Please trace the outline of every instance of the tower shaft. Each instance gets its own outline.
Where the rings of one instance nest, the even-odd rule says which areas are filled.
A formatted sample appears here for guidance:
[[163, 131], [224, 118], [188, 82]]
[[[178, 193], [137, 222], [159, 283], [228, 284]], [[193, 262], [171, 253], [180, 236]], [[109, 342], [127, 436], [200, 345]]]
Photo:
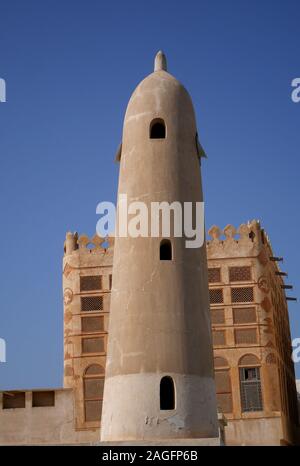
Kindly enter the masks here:
[[[208, 294], [206, 247], [187, 248], [185, 237], [175, 237], [173, 227], [169, 238], [159, 237], [116, 237], [115, 242], [108, 350], [101, 432], [101, 440], [106, 441], [214, 437], [218, 435]], [[128, 104], [124, 122], [118, 193], [127, 195], [127, 203], [139, 201], [144, 202], [150, 213], [153, 202], [179, 202], [183, 208], [185, 202], [203, 202], [201, 179], [196, 141], [196, 123], [191, 99], [182, 85], [166, 71], [166, 61], [162, 58], [156, 61], [156, 71], [149, 76], [137, 87]]]

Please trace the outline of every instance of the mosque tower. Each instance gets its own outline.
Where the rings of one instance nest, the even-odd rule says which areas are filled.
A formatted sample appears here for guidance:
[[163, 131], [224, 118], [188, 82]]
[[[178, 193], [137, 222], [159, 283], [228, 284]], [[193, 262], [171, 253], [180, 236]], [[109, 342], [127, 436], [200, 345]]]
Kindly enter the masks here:
[[[110, 442], [218, 437], [218, 426], [214, 378], [208, 290], [206, 249], [205, 242], [200, 248], [187, 248], [185, 237], [175, 237], [173, 227], [170, 237], [115, 237], [112, 288], [104, 397], [101, 426], [101, 441]], [[155, 58], [154, 71], [139, 84], [130, 99], [125, 116], [122, 143], [117, 156], [120, 162], [118, 194], [126, 194], [128, 202], [143, 201], [150, 208], [151, 202], [198, 202], [203, 200], [199, 159], [204, 154], [198, 141], [195, 116], [191, 98], [180, 82], [167, 72], [166, 56], [159, 51]]]

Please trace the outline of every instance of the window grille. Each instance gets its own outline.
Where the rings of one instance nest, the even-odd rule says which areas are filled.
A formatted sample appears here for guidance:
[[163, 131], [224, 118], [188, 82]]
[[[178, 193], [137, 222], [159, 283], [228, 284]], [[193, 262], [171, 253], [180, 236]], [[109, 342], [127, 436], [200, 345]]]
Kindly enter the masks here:
[[241, 398], [242, 412], [257, 411], [262, 411], [263, 409], [262, 396], [260, 375], [260, 371], [258, 367], [252, 368], [240, 368], [240, 380]]
[[82, 312], [93, 311], [98, 311], [103, 310], [103, 296], [88, 296], [84, 297], [81, 297], [81, 310]]
[[229, 392], [231, 391], [231, 387], [229, 370], [217, 370], [215, 373], [215, 380], [217, 393]]
[[232, 412], [232, 393], [231, 384], [230, 373], [229, 369], [225, 370], [215, 370], [215, 380], [216, 386], [217, 400], [218, 408], [224, 413], [228, 413]]
[[253, 328], [249, 329], [245, 329], [241, 329], [235, 330], [235, 343], [238, 344], [256, 344], [257, 342], [257, 330]]
[[83, 338], [82, 341], [82, 352], [85, 353], [101, 353], [105, 351], [104, 340], [104, 338], [99, 337], [97, 338]]
[[219, 331], [214, 331], [212, 332], [213, 338], [213, 345], [216, 346], [222, 346], [226, 344], [225, 330], [221, 330]]
[[81, 276], [80, 279], [80, 291], [91, 291], [98, 290], [102, 289], [102, 276], [100, 275], [96, 275], [94, 276]]
[[210, 303], [213, 304], [223, 303], [223, 289], [210, 289], [209, 292]]
[[102, 412], [102, 400], [85, 400], [85, 421], [87, 422], [91, 422], [100, 421]]
[[104, 377], [90, 378], [84, 377], [84, 390], [85, 398], [99, 398], [99, 396], [103, 397], [104, 383]]
[[83, 317], [81, 320], [81, 324], [82, 332], [89, 332], [104, 331], [104, 317], [102, 316], [96, 317]]
[[237, 324], [252, 323], [256, 322], [256, 311], [254, 307], [246, 307], [244, 308], [233, 308], [233, 318], [234, 324]]
[[254, 298], [253, 287], [241, 287], [237, 288], [231, 288], [231, 299], [233, 303], [246, 302], [253, 302]]
[[237, 266], [235, 267], [229, 267], [229, 279], [231, 282], [242, 281], [250, 281], [251, 279], [251, 267], [247, 266]]
[[221, 269], [219, 268], [208, 268], [208, 282], [211, 283], [216, 283], [221, 281]]
[[102, 409], [103, 396], [104, 386], [104, 372], [102, 367], [98, 365], [94, 364], [86, 369], [83, 379], [84, 398], [84, 402], [85, 422], [93, 422], [100, 421], [101, 417]]
[[212, 324], [216, 325], [225, 323], [225, 314], [224, 309], [215, 309], [211, 310], [211, 318]]

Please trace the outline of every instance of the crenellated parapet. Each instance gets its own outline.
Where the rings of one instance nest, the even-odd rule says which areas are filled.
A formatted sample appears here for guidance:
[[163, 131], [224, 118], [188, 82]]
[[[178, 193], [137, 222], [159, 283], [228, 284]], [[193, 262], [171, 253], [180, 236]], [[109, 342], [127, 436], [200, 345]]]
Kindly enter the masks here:
[[253, 220], [250, 222], [241, 224], [237, 230], [233, 225], [229, 224], [222, 230], [217, 226], [215, 225], [209, 229], [208, 233], [211, 238], [207, 240], [207, 251], [209, 259], [228, 257], [232, 257], [257, 256], [260, 252], [265, 239], [264, 231], [261, 228], [258, 220]]
[[[262, 228], [258, 220], [254, 220], [242, 224], [236, 229], [233, 225], [229, 224], [222, 230], [218, 226], [214, 225], [207, 231], [210, 238], [206, 239], [208, 258], [236, 257], [255, 256], [260, 253], [263, 244], [269, 248], [271, 253], [271, 245], [268, 237]], [[65, 257], [71, 254], [95, 254], [104, 253], [108, 251], [113, 252], [115, 238], [111, 235], [105, 238], [99, 237], [96, 233], [92, 238], [84, 234], [79, 236], [77, 232], [72, 233], [68, 231], [64, 245], [64, 255]]]
[[92, 237], [88, 237], [87, 235], [83, 234], [79, 236], [77, 232], [73, 233], [69, 232], [66, 234], [66, 238], [64, 246], [64, 255], [67, 256], [75, 252], [81, 254], [92, 254], [103, 253], [114, 246], [114, 236], [101, 237], [96, 234]]

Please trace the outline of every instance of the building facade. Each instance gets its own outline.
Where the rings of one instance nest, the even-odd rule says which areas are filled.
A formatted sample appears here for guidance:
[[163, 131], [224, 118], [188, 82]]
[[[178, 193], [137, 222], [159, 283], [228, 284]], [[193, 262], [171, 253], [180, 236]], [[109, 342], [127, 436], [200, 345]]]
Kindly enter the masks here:
[[[230, 445], [279, 444], [295, 444], [299, 433], [299, 426], [294, 368], [291, 356], [292, 349], [287, 304], [285, 293], [284, 275], [274, 257], [269, 239], [257, 221], [240, 225], [237, 236], [234, 226], [228, 225], [223, 232], [215, 226], [208, 231], [211, 238], [207, 243], [208, 271], [216, 388], [219, 411], [223, 413], [228, 421], [225, 430], [226, 443]], [[94, 382], [84, 379], [90, 365], [94, 362], [99, 364], [99, 353], [87, 355], [83, 350], [85, 338], [108, 338], [98, 333], [100, 328], [87, 332], [83, 323], [79, 326], [76, 320], [79, 313], [82, 319], [92, 319], [95, 312], [101, 312], [108, 320], [109, 306], [109, 297], [101, 311], [84, 307], [86, 292], [77, 286], [78, 299], [65, 305], [65, 315], [69, 323], [65, 335], [65, 372], [65, 384], [69, 387], [77, 381], [77, 394], [75, 400], [81, 427], [89, 428], [91, 406], [98, 404], [98, 416], [100, 416], [104, 384], [101, 381], [101, 395], [99, 400], [90, 400], [88, 396], [88, 384], [93, 384], [98, 397], [97, 377]], [[112, 278], [111, 269], [113, 253], [110, 249], [94, 248], [90, 250], [86, 247], [89, 241], [85, 236], [77, 242], [79, 247], [64, 257], [64, 293], [69, 295], [74, 283], [80, 283], [82, 273], [92, 275], [93, 270], [106, 270], [105, 274]], [[77, 268], [66, 280], [65, 275], [69, 268], [69, 264], [73, 264], [80, 258], [83, 269]], [[104, 298], [110, 292], [110, 288], [90, 291], [91, 296]], [[67, 349], [70, 344], [82, 350], [81, 359], [77, 351], [70, 360], [70, 353]], [[98, 369], [99, 374], [104, 374], [106, 357], [101, 355], [104, 363]], [[88, 263], [93, 266], [98, 258], [98, 269], [86, 268]], [[110, 238], [111, 247], [113, 251], [113, 238]]]
[[[237, 232], [231, 224], [222, 231], [215, 226], [210, 229], [207, 244], [208, 270], [216, 387], [219, 412], [223, 413], [227, 421], [225, 429], [225, 440], [227, 445], [282, 445], [299, 443], [299, 423], [295, 377], [291, 353], [292, 349], [284, 279], [284, 274], [274, 257], [269, 239], [257, 221], [240, 225]], [[111, 293], [114, 237], [104, 241], [96, 236], [91, 239], [84, 235], [80, 236], [67, 233], [63, 263], [64, 332], [64, 388], [58, 389], [11, 391], [1, 393], [0, 424], [0, 444], [87, 444], [99, 442], [100, 433]]]
[[239, 239], [235, 238], [236, 230], [229, 224], [223, 231], [225, 238], [221, 240], [221, 230], [215, 226], [208, 230], [212, 239], [207, 243], [212, 327], [214, 346], [214, 359], [216, 387], [219, 408], [226, 416], [228, 424], [225, 430], [227, 443], [231, 445], [258, 444], [295, 444], [299, 435], [299, 424], [294, 367], [291, 356], [292, 348], [287, 303], [285, 292], [286, 286], [283, 280], [285, 273], [280, 270], [277, 259], [273, 254], [270, 241], [257, 221], [239, 226]]

